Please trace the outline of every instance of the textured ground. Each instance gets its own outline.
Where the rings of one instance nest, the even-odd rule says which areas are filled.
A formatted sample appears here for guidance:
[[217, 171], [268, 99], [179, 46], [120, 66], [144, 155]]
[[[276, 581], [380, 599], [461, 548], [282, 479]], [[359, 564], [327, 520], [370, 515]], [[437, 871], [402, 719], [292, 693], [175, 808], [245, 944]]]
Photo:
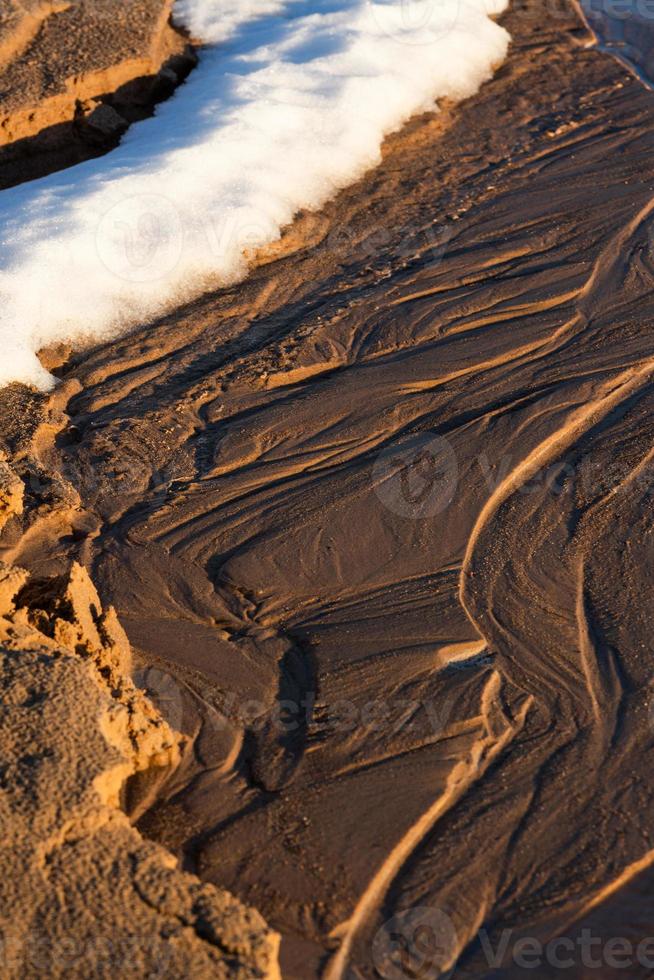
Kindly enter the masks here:
[[[227, 893], [178, 870], [174, 857], [161, 847], [143, 839], [131, 823], [148, 804], [179, 761], [181, 736], [173, 732], [129, 675], [132, 667], [130, 646], [112, 608], [104, 612], [87, 572], [75, 563], [65, 575], [48, 579], [33, 578], [24, 570], [0, 564], [0, 867], [0, 968], [3, 978], [153, 976], [221, 977], [248, 980], [277, 976], [277, 939], [256, 911], [247, 908]], [[23, 486], [4, 462], [0, 466], [0, 524], [23, 508]]]
[[[52, 575], [75, 557], [92, 569], [103, 598], [115, 604], [151, 686], [169, 717], [190, 736], [182, 764], [139, 826], [142, 832], [178, 852], [191, 870], [258, 908], [282, 935], [281, 963], [286, 978], [398, 976], [382, 924], [406, 909], [428, 907], [441, 923], [436, 949], [409, 949], [405, 975], [440, 976], [457, 960], [456, 977], [535, 975], [516, 963], [514, 938], [576, 937], [591, 927], [598, 939], [639, 940], [654, 933], [651, 893], [654, 823], [652, 691], [652, 511], [654, 248], [654, 100], [633, 75], [594, 49], [572, 9], [523, 0], [504, 19], [515, 40], [509, 60], [477, 97], [456, 110], [416, 121], [387, 145], [383, 166], [316, 216], [305, 215], [241, 287], [206, 297], [129, 337], [71, 361], [59, 371], [66, 381], [48, 408], [19, 388], [2, 393], [6, 446], [28, 487], [25, 515], [6, 526], [4, 559]], [[574, 977], [626, 975], [604, 957], [599, 968], [573, 961]], [[492, 966], [479, 933], [496, 949], [504, 928], [513, 937]], [[631, 962], [629, 977], [650, 976], [652, 964]], [[537, 976], [559, 975], [556, 966], [540, 964]]]

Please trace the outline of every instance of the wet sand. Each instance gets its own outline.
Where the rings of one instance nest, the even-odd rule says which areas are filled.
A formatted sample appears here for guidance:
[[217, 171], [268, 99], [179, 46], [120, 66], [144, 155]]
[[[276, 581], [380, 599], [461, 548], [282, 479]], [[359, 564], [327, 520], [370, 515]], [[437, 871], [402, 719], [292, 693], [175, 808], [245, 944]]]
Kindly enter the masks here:
[[[317, 215], [303, 215], [240, 287], [210, 295], [118, 342], [69, 359], [59, 370], [63, 383], [44, 422], [19, 388], [2, 393], [8, 449], [32, 496], [25, 515], [5, 531], [3, 560], [53, 573], [77, 557], [91, 570], [104, 601], [112, 601], [170, 722], [190, 735], [184, 760], [159, 802], [138, 821], [141, 831], [180, 855], [186, 867], [255, 906], [282, 935], [281, 970], [286, 978], [394, 976], [386, 922], [409, 909], [431, 908], [439, 947], [422, 954], [422, 975], [467, 977], [535, 975], [516, 963], [516, 937], [576, 937], [585, 927], [601, 938], [641, 939], [654, 933], [649, 893], [654, 807], [651, 632], [654, 252], [654, 99], [634, 75], [596, 49], [572, 7], [547, 20], [541, 3], [524, 0], [502, 19], [514, 39], [507, 63], [473, 100], [415, 122], [387, 143], [383, 165]], [[623, 976], [604, 958], [600, 970], [575, 961], [575, 976]], [[496, 965], [488, 963], [506, 928], [514, 931]], [[629, 976], [649, 976], [647, 964], [631, 963]], [[405, 914], [398, 932], [414, 938]], [[559, 974], [546, 962], [537, 975]]]
[[595, 33], [602, 48], [636, 71], [643, 83], [651, 87], [654, 79], [654, 13], [647, 4], [634, 0], [622, 5], [600, 4], [595, 0], [581, 0], [581, 5], [588, 24]]

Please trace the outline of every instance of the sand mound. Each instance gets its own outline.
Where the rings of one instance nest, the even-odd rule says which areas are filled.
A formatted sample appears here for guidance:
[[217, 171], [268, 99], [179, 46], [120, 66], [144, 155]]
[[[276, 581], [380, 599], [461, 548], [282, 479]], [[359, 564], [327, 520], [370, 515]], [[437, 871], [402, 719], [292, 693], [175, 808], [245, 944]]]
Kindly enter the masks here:
[[154, 788], [167, 776], [178, 759], [180, 740], [129, 678], [130, 648], [113, 610], [102, 611], [98, 595], [86, 572], [77, 564], [65, 576], [35, 581], [26, 571], [4, 565], [0, 567], [0, 843], [0, 863], [5, 871], [0, 881], [0, 933], [5, 977], [113, 977], [118, 976], [277, 977], [277, 938], [260, 916], [227, 893], [178, 870], [175, 859], [160, 846], [144, 840], [118, 805], [122, 802], [134, 815], [141, 811]]

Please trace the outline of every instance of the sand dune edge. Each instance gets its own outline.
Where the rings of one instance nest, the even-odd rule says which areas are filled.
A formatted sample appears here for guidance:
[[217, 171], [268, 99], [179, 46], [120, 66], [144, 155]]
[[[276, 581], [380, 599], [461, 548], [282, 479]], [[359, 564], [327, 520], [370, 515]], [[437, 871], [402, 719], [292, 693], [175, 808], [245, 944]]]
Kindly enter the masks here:
[[[4, 977], [100, 977], [121, 975], [256, 978], [278, 978], [278, 937], [258, 914], [227, 893], [179, 870], [175, 858], [162, 847], [142, 838], [120, 805], [128, 806], [134, 817], [178, 761], [180, 739], [130, 677], [131, 647], [112, 608], [104, 612], [88, 573], [75, 563], [66, 575], [40, 580], [19, 568], [4, 564], [0, 568], [0, 744], [2, 763], [0, 770], [1, 860], [4, 873], [0, 882], [0, 933]], [[0, 523], [22, 509], [22, 485], [5, 462], [0, 473]]]

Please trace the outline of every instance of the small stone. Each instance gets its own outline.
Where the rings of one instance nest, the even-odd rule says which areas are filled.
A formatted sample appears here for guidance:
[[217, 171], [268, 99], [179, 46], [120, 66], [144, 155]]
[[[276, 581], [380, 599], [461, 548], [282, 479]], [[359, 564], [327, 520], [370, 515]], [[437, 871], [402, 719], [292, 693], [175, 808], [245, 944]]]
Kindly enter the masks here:
[[95, 107], [81, 120], [81, 130], [85, 138], [104, 141], [118, 137], [124, 133], [128, 127], [127, 121], [112, 107], [106, 104], [95, 104]]

